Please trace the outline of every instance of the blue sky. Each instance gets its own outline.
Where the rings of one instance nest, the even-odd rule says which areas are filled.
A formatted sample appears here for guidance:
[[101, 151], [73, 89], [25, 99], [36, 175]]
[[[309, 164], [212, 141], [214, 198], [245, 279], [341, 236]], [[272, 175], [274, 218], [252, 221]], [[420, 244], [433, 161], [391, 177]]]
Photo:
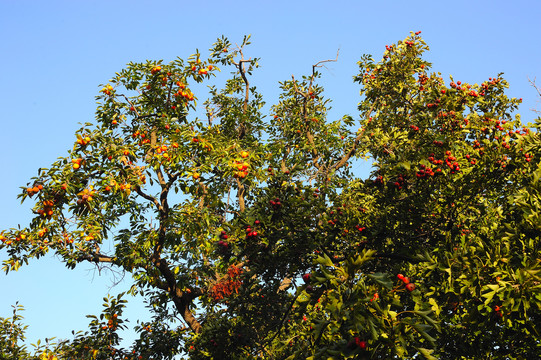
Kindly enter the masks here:
[[[0, 229], [26, 225], [30, 219], [30, 203], [20, 204], [15, 196], [40, 167], [46, 167], [73, 146], [75, 130], [84, 122], [93, 121], [98, 85], [106, 82], [128, 62], [162, 58], [166, 61], [192, 54], [197, 47], [204, 55], [216, 38], [225, 35], [234, 43], [242, 41], [243, 34], [252, 34], [252, 44], [246, 52], [246, 57], [260, 57], [261, 68], [251, 77], [251, 84], [256, 85], [270, 106], [279, 95], [278, 81], [310, 73], [311, 65], [321, 60], [334, 58], [338, 48], [340, 53], [337, 63], [329, 63], [321, 80], [334, 104], [331, 116], [356, 115], [359, 87], [352, 82], [361, 54], [369, 53], [379, 60], [386, 45], [402, 39], [412, 31], [420, 31], [431, 50], [425, 57], [446, 79], [450, 73], [457, 80], [479, 83], [502, 72], [510, 84], [508, 95], [525, 99], [520, 111], [524, 122], [533, 121], [535, 115], [530, 109], [541, 109], [539, 98], [528, 82], [538, 76], [541, 86], [541, 1], [333, 1], [159, 1], [56, 1], [0, 0], [1, 71], [0, 104], [0, 121], [3, 126], [0, 144], [0, 164], [3, 170], [0, 180]], [[24, 306], [29, 340], [54, 336], [69, 338], [72, 330], [85, 329], [89, 321], [84, 315], [100, 313], [103, 298], [110, 291], [114, 294], [126, 289], [129, 283], [125, 282], [111, 289], [112, 279], [109, 273], [100, 274], [89, 265], [84, 264], [74, 271], [69, 271], [54, 257], [49, 256], [6, 276], [0, 273], [0, 316], [10, 316], [12, 304], [18, 301]], [[133, 320], [146, 312], [137, 300], [127, 313]], [[5, 253], [0, 251], [0, 259], [5, 259]]]

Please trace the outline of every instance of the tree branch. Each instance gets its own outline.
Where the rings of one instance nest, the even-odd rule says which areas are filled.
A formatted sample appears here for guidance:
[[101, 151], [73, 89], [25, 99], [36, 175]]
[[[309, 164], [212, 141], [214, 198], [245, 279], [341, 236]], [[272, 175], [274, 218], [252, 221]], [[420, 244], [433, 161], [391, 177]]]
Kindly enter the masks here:
[[[200, 322], [195, 317], [189, 308], [190, 303], [196, 295], [191, 293], [189, 294], [179, 289], [176, 283], [176, 278], [166, 261], [160, 257], [156, 250], [151, 259], [152, 263], [159, 269], [167, 285], [167, 290], [173, 301], [176, 308], [190, 328], [190, 329], [196, 333], [200, 333], [202, 328]], [[202, 291], [198, 291], [198, 294], [202, 293]], [[161, 285], [164, 291], [165, 287]]]
[[78, 263], [79, 262], [86, 261], [97, 263], [114, 263], [114, 257], [113, 257], [99, 253], [86, 253], [88, 254], [83, 254], [77, 258]]

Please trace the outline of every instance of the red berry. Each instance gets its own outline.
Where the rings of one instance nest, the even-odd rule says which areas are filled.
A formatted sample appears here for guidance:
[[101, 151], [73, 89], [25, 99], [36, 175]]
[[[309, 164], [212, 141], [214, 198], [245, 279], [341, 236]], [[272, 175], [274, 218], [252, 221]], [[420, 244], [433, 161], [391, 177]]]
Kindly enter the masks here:
[[397, 277], [398, 279], [403, 280], [404, 279], [404, 275], [402, 274], [398, 274]]
[[311, 274], [309, 273], [307, 273], [303, 275], [302, 278], [305, 283], [309, 283], [310, 282]]
[[410, 283], [410, 279], [408, 277], [404, 277], [402, 280], [406, 285]]
[[415, 290], [415, 284], [413, 283], [409, 283], [406, 285], [406, 289], [411, 292], [414, 290]]
[[359, 336], [354, 338], [355, 343], [359, 348], [363, 350], [366, 349], [367, 345], [367, 342], [363, 340], [360, 340]]

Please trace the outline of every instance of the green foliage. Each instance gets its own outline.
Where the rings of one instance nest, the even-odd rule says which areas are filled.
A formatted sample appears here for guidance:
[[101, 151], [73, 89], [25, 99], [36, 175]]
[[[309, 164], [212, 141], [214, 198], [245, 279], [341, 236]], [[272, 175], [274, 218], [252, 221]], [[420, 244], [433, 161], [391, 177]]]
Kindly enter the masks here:
[[[206, 61], [198, 52], [184, 61], [131, 63], [103, 86], [97, 99], [96, 125], [86, 124], [77, 132], [75, 147], [23, 188], [21, 199], [35, 201], [35, 217], [27, 228], [2, 231], [0, 246], [10, 254], [3, 267], [7, 273], [52, 250], [71, 268], [86, 261], [123, 270], [134, 277], [132, 292], [144, 295], [154, 319], [134, 326], [139, 336], [130, 349], [121, 349], [119, 331], [126, 327], [121, 317], [125, 301], [120, 296], [106, 299], [104, 313], [91, 319], [88, 331], [53, 345], [49, 353], [63, 359], [171, 359], [177, 354], [192, 359], [380, 359], [403, 358], [448, 359], [527, 359], [541, 356], [538, 327], [541, 311], [540, 210], [541, 144], [537, 133], [524, 126], [514, 114], [521, 100], [506, 97], [507, 82], [499, 75], [478, 85], [444, 80], [421, 56], [428, 48], [417, 32], [387, 48], [380, 61], [364, 55], [354, 80], [360, 85], [359, 117], [347, 115], [338, 120], [327, 119], [330, 100], [325, 98], [316, 64], [311, 75], [281, 82], [280, 101], [265, 115], [263, 98], [248, 81], [259, 60], [244, 57], [249, 37], [237, 49], [226, 38], [218, 39]], [[221, 91], [211, 84], [203, 119], [196, 117], [196, 84], [209, 83], [220, 67], [233, 70]], [[0, 334], [15, 350], [22, 339], [21, 325], [9, 331], [7, 319]], [[371, 158], [372, 172], [365, 180], [351, 170], [352, 164]]]

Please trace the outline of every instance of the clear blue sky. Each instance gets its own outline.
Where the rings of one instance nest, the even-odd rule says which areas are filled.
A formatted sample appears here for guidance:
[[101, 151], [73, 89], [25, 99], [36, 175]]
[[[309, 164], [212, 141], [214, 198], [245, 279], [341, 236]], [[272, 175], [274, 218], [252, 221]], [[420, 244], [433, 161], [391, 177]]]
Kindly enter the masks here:
[[[150, 59], [172, 60], [178, 56], [187, 57], [198, 47], [204, 54], [216, 38], [224, 34], [234, 42], [241, 42], [243, 34], [252, 34], [253, 45], [247, 50], [247, 57], [261, 57], [261, 68], [254, 75], [250, 83], [257, 86], [271, 105], [277, 98], [279, 81], [309, 73], [314, 62], [334, 57], [340, 47], [339, 62], [329, 64], [323, 75], [322, 83], [333, 100], [333, 116], [356, 115], [359, 87], [352, 83], [361, 54], [370, 53], [379, 59], [386, 45], [406, 37], [410, 31], [420, 31], [431, 49], [426, 57], [445, 78], [451, 73], [456, 80], [479, 83], [502, 72], [511, 85], [509, 95], [525, 99], [520, 111], [524, 122], [533, 121], [532, 108], [541, 109], [538, 96], [527, 80], [538, 76], [541, 85], [541, 1], [433, 1], [242, 1], [57, 1], [0, 0], [0, 121], [3, 127], [0, 144], [0, 205], [0, 229], [26, 225], [30, 218], [30, 202], [21, 206], [15, 196], [40, 167], [46, 167], [72, 147], [78, 123], [93, 121], [98, 84], [104, 83], [129, 62]], [[10, 316], [12, 304], [18, 301], [24, 305], [29, 341], [55, 336], [69, 338], [72, 330], [85, 329], [88, 321], [84, 314], [95, 314], [101, 311], [102, 298], [110, 291], [111, 275], [100, 276], [90, 265], [83, 265], [75, 271], [69, 271], [53, 257], [47, 257], [6, 276], [0, 272], [0, 316]], [[138, 304], [127, 313], [134, 319], [145, 311]], [[125, 284], [112, 289], [114, 294], [126, 288]], [[5, 253], [0, 251], [0, 259], [5, 259]]]

